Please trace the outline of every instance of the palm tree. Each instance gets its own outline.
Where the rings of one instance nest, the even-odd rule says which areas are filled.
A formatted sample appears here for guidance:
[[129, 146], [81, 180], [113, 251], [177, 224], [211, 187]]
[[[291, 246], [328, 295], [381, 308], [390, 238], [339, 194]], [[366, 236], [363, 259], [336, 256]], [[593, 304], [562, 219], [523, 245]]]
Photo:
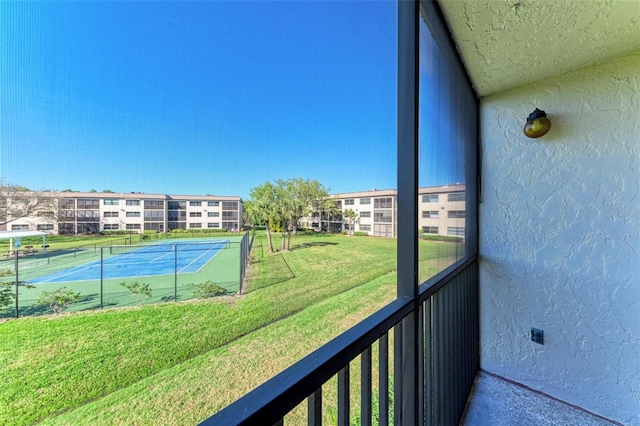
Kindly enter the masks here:
[[343, 214], [343, 217], [346, 218], [347, 222], [349, 225], [349, 234], [352, 235], [354, 234], [354, 229], [355, 221], [358, 216], [358, 213], [351, 209], [346, 209]]
[[249, 215], [254, 223], [265, 224], [269, 250], [269, 253], [274, 253], [271, 235], [271, 226], [276, 213], [275, 210], [275, 187], [269, 182], [267, 182], [260, 186], [253, 188], [250, 193], [251, 199], [248, 203], [249, 207]]

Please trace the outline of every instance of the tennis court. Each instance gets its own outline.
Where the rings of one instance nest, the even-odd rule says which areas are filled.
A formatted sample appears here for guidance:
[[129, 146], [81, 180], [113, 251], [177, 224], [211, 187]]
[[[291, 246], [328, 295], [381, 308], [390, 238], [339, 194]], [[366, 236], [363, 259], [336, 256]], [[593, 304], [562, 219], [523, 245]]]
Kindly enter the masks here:
[[[66, 310], [77, 311], [140, 304], [187, 300], [199, 297], [194, 287], [203, 283], [212, 282], [222, 288], [225, 294], [234, 294], [240, 291], [251, 247], [249, 235], [245, 234], [221, 239], [209, 239], [177, 238], [145, 244], [81, 247], [43, 252], [17, 258], [0, 259], [0, 275], [2, 284], [22, 283], [18, 286], [12, 285], [13, 302], [0, 309], [0, 318], [43, 314], [49, 312], [48, 307], [37, 303], [40, 295], [60, 289], [66, 289], [81, 293], [82, 298]], [[140, 299], [124, 286], [137, 283], [150, 286], [151, 293], [148, 298]]]
[[30, 278], [28, 282], [35, 285], [45, 283], [68, 282], [103, 279], [126, 278], [141, 276], [154, 276], [178, 273], [194, 273], [198, 271], [223, 249], [228, 247], [230, 240], [207, 240], [184, 243], [166, 242], [143, 247], [130, 248], [132, 246], [113, 246], [108, 248], [106, 258], [41, 276]]

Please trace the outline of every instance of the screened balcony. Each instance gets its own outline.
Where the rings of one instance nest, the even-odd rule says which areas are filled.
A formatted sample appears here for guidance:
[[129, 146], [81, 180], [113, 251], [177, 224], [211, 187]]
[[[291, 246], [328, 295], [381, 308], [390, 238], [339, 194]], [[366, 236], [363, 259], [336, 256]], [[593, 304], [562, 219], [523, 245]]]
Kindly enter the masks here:
[[[306, 424], [322, 424], [325, 411], [335, 410], [338, 424], [459, 425], [478, 375], [499, 378], [588, 415], [602, 424], [640, 424], [640, 409], [639, 232], [640, 154], [637, 136], [640, 111], [640, 27], [634, 24], [640, 17], [640, 9], [635, 2], [601, 2], [511, 3], [484, 1], [400, 2], [398, 5], [398, 249], [397, 300], [208, 419], [203, 424], [301, 424], [291, 413], [302, 411]], [[462, 171], [466, 188], [466, 219], [464, 249], [453, 264], [422, 283], [417, 239], [418, 193], [422, 176], [442, 162]], [[553, 126], [541, 139], [529, 139], [522, 134], [523, 123], [534, 108], [546, 109]], [[336, 378], [337, 400], [330, 408], [323, 397], [330, 378]], [[487, 411], [465, 424], [491, 424], [493, 412]], [[545, 338], [535, 343], [531, 338], [531, 328], [542, 330]], [[552, 424], [512, 417], [513, 424]], [[447, 149], [446, 159], [429, 154]], [[497, 403], [518, 406], [506, 399]]]

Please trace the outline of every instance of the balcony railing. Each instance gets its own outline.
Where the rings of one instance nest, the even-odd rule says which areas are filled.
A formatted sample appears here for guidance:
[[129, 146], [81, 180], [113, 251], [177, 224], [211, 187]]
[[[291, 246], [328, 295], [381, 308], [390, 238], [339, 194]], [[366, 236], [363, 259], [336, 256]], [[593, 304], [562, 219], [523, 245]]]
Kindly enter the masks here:
[[[307, 424], [322, 425], [323, 410], [328, 411], [327, 403], [323, 404], [323, 385], [337, 375], [337, 407], [330, 407], [337, 415], [337, 425], [349, 425], [352, 402], [350, 374], [351, 362], [360, 356], [360, 399], [359, 424], [370, 425], [375, 414], [377, 424], [386, 425], [392, 420], [394, 424], [413, 424], [438, 425], [459, 423], [478, 368], [479, 357], [477, 258], [473, 257], [444, 271], [420, 286], [418, 301], [408, 297], [400, 297], [382, 309], [203, 422], [202, 425], [282, 425], [286, 415], [306, 399], [307, 403]], [[373, 363], [372, 351], [377, 348], [377, 365]], [[407, 336], [417, 336], [414, 342], [406, 342]], [[407, 347], [416, 356], [406, 356]], [[406, 332], [416, 328], [416, 333]], [[388, 367], [393, 363], [393, 373]]]

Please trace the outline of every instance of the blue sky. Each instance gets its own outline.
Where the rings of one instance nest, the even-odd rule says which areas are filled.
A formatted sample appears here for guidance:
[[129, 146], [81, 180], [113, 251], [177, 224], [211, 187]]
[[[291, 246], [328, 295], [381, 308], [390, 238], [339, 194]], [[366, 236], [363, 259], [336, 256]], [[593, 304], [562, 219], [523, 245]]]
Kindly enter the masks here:
[[0, 2], [0, 148], [0, 180], [34, 189], [138, 191], [149, 193], [238, 195], [246, 199], [252, 188], [270, 180], [298, 177], [318, 180], [334, 193], [396, 187], [397, 4], [393, 1], [199, 2], [158, 1], [62, 2]]

